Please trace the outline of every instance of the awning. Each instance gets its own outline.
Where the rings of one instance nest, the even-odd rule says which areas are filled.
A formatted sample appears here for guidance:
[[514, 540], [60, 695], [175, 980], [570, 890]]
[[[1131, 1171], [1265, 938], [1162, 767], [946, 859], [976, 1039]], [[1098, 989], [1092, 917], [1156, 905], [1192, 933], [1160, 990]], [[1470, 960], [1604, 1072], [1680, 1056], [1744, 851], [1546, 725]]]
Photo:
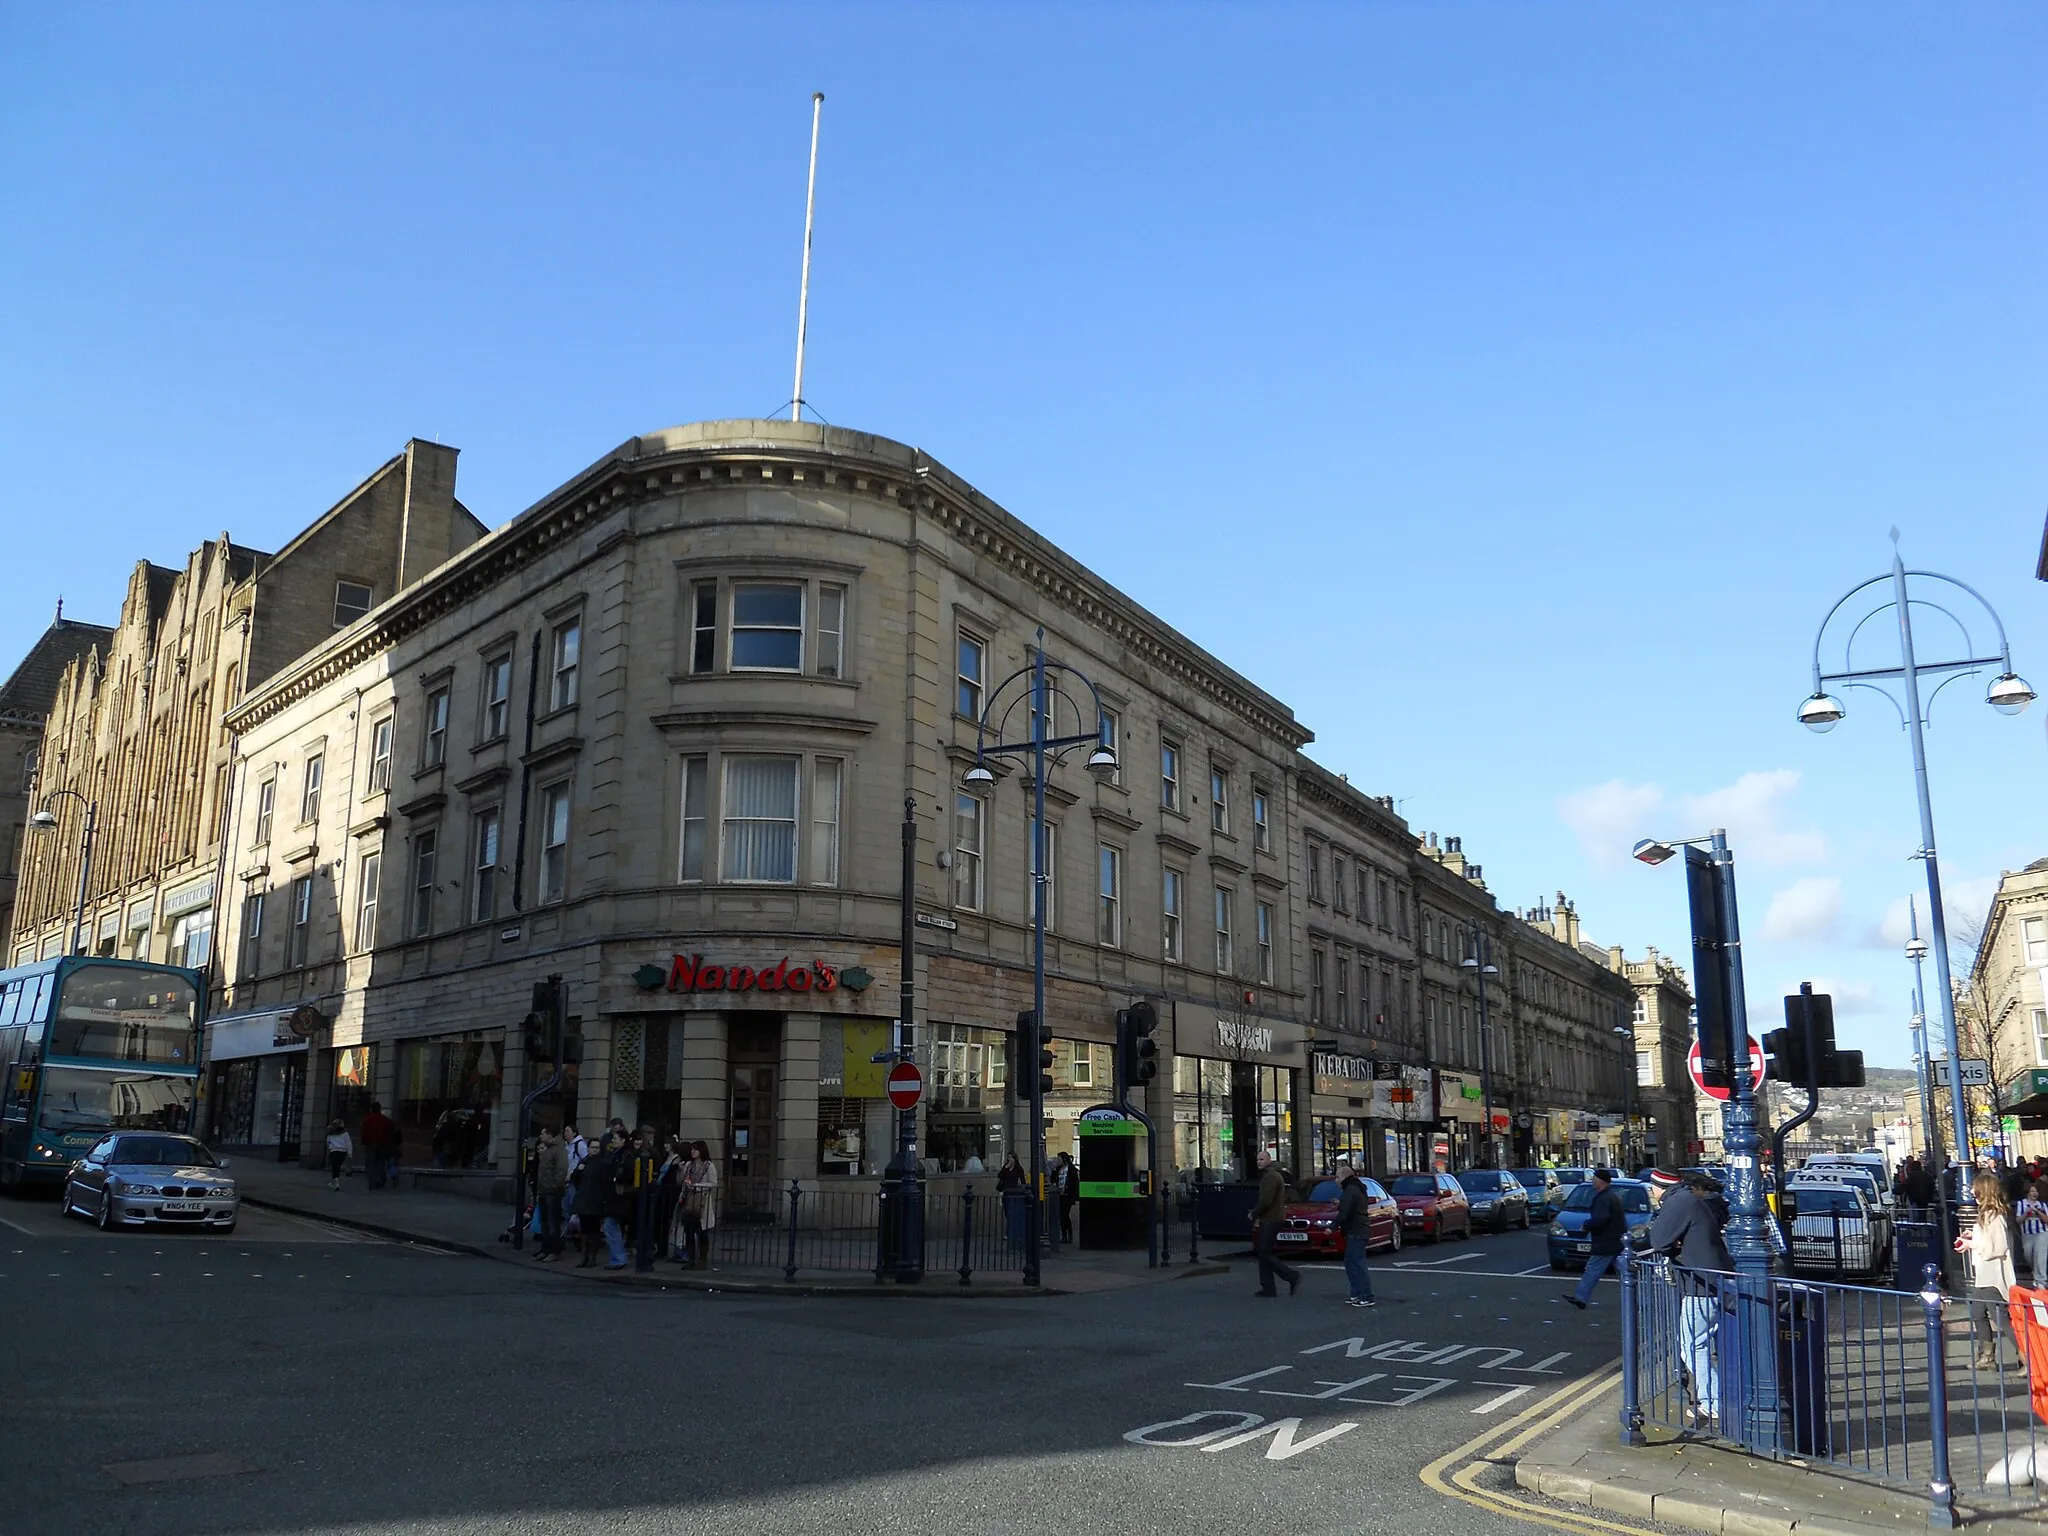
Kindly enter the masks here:
[[2048, 1069], [2036, 1068], [2023, 1071], [2015, 1076], [2006, 1087], [2003, 1114], [2017, 1117], [2021, 1130], [2048, 1130]]

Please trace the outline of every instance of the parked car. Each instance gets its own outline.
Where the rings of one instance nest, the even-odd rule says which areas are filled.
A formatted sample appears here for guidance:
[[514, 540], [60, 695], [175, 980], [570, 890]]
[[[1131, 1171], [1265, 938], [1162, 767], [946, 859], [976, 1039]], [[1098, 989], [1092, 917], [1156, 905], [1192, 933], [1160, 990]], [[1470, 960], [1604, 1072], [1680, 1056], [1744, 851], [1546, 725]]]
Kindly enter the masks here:
[[[1548, 1236], [1548, 1262], [1552, 1270], [1583, 1269], [1590, 1255], [1588, 1228], [1595, 1187], [1589, 1180], [1573, 1186], [1563, 1208], [1552, 1221]], [[1646, 1251], [1653, 1214], [1647, 1183], [1631, 1179], [1615, 1179], [1610, 1187], [1620, 1200], [1627, 1224], [1629, 1245], [1637, 1252]]]
[[1529, 1194], [1513, 1173], [1499, 1170], [1476, 1169], [1457, 1174], [1457, 1180], [1469, 1199], [1473, 1223], [1485, 1223], [1498, 1232], [1505, 1232], [1514, 1226], [1527, 1230], [1531, 1222]]
[[1564, 1201], [1566, 1189], [1559, 1181], [1555, 1169], [1537, 1167], [1511, 1170], [1528, 1193], [1530, 1219], [1540, 1222], [1547, 1222]]
[[1786, 1182], [1785, 1191], [1794, 1196], [1793, 1205], [1797, 1211], [1799, 1191], [1831, 1186], [1853, 1188], [1861, 1195], [1867, 1208], [1873, 1239], [1882, 1248], [1888, 1250], [1892, 1240], [1894, 1220], [1888, 1195], [1867, 1168], [1849, 1164], [1810, 1164], [1793, 1172]]
[[1873, 1275], [1883, 1268], [1889, 1256], [1890, 1242], [1878, 1240], [1881, 1220], [1858, 1185], [1837, 1181], [1810, 1181], [1796, 1177], [1786, 1186], [1792, 1217], [1789, 1260], [1792, 1269]]
[[[1321, 1180], [1312, 1187], [1303, 1200], [1290, 1203], [1275, 1234], [1274, 1245], [1317, 1256], [1342, 1256], [1346, 1239], [1335, 1223], [1341, 1187], [1335, 1180]], [[1399, 1209], [1393, 1198], [1374, 1179], [1363, 1179], [1369, 1202], [1369, 1228], [1368, 1251], [1398, 1251], [1403, 1244]]]
[[1398, 1206], [1403, 1232], [1412, 1238], [1433, 1242], [1453, 1234], [1469, 1239], [1472, 1234], [1472, 1219], [1469, 1199], [1458, 1181], [1447, 1174], [1403, 1173], [1388, 1179], [1387, 1187]]
[[1553, 1208], [1554, 1212], [1563, 1209], [1566, 1201], [1574, 1188], [1587, 1182], [1591, 1176], [1591, 1169], [1586, 1167], [1561, 1167], [1554, 1170], [1561, 1191]]
[[119, 1132], [102, 1137], [68, 1172], [62, 1194], [62, 1213], [90, 1217], [104, 1230], [157, 1223], [205, 1227], [218, 1232], [233, 1232], [238, 1218], [239, 1198], [237, 1186], [218, 1157], [194, 1137], [167, 1133]]

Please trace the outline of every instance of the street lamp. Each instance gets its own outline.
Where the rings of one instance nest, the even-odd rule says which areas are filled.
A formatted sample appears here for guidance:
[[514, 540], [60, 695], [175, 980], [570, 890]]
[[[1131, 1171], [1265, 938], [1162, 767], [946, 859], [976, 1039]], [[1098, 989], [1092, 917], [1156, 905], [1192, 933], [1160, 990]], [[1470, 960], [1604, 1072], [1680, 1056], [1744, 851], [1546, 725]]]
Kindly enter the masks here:
[[1473, 972], [1477, 976], [1480, 1020], [1480, 1047], [1483, 1111], [1485, 1123], [1485, 1160], [1482, 1166], [1491, 1168], [1500, 1166], [1495, 1140], [1491, 1066], [1490, 1027], [1486, 985], [1487, 977], [1498, 977], [1498, 967], [1490, 960], [1490, 944], [1484, 932], [1476, 927], [1471, 930], [1468, 952], [1461, 962], [1461, 968]]
[[1922, 966], [1930, 947], [1918, 933], [1916, 904], [1909, 898], [1910, 936], [1904, 951], [1914, 969], [1913, 1012], [1910, 1025], [1924, 1123], [1927, 1153], [1937, 1173], [1941, 1164], [1941, 1140], [1934, 1110], [1932, 1074], [1927, 1041]]
[[[1090, 749], [1084, 766], [1098, 782], [1107, 782], [1117, 771], [1117, 758], [1109, 743], [1106, 717], [1095, 684], [1075, 668], [1047, 658], [1042, 625], [1037, 629], [1030, 662], [992, 687], [977, 725], [976, 761], [961, 777], [963, 787], [975, 791], [993, 786], [996, 777], [986, 764], [990, 756], [1030, 760], [1032, 777], [1033, 1017], [1039, 1039], [1045, 1038], [1045, 946], [1046, 884], [1050, 880], [1045, 837], [1045, 786], [1047, 769], [1082, 747]], [[1035, 1040], [1028, 1061], [1018, 1052], [1029, 1085], [1029, 1188], [1024, 1284], [1038, 1285], [1043, 1221], [1044, 1112], [1042, 1087]], [[1065, 707], [1078, 728], [1088, 721], [1069, 684], [1086, 687], [1094, 728], [1050, 736], [1054, 708]], [[1018, 706], [1026, 704], [1029, 735], [1020, 740], [1003, 741]], [[1012, 692], [1028, 678], [1028, 691]]]
[[[1914, 856], [1925, 860], [1933, 935], [1932, 947], [1946, 1052], [1952, 1064], [1950, 1090], [1959, 1158], [1969, 1156], [1968, 1113], [1958, 1064], [1961, 1059], [1949, 963], [1945, 912], [1940, 883], [1924, 744], [1926, 712], [1942, 688], [1959, 677], [1999, 667], [1986, 693], [1986, 702], [2003, 715], [2019, 714], [2037, 695], [2015, 674], [2002, 622], [1987, 600], [1967, 583], [1939, 573], [1905, 569], [1898, 550], [1899, 530], [1892, 528], [1894, 554], [1889, 573], [1852, 587], [1828, 612], [1815, 636], [1812, 666], [1813, 692], [1798, 706], [1797, 719], [1818, 733], [1830, 730], [1846, 716], [1843, 704], [1826, 690], [1832, 684], [1878, 692], [1894, 704], [1909, 735], [1921, 827], [1921, 846]], [[1921, 661], [1916, 652], [1912, 620], [1915, 607], [1945, 617], [1961, 635], [1964, 654], [1947, 660]], [[1898, 665], [1856, 666], [1851, 651], [1864, 625], [1889, 610], [1895, 617], [1900, 659]], [[1853, 600], [1889, 583], [1890, 600], [1866, 607], [1842, 640], [1842, 670], [1824, 673], [1820, 654], [1831, 624]], [[1998, 634], [1995, 652], [1980, 650], [1951, 604], [1957, 601], [1945, 588], [1963, 594], [1980, 608]], [[1946, 674], [1922, 704], [1920, 692], [1921, 675]], [[1962, 1179], [1958, 1203], [1967, 1208], [1975, 1203], [1967, 1179]], [[1903, 685], [1904, 704], [1880, 684], [1895, 679]]]
[[1633, 1029], [1627, 1026], [1616, 1025], [1612, 1032], [1619, 1037], [1626, 1037], [1632, 1042], [1626, 1067], [1625, 1090], [1625, 1118], [1623, 1142], [1624, 1173], [1629, 1173], [1635, 1164], [1631, 1154], [1634, 1141], [1634, 1091], [1636, 1084], [1636, 1070]]
[[81, 844], [81, 863], [74, 912], [74, 929], [71, 953], [82, 953], [86, 950], [85, 927], [85, 906], [87, 897], [96, 821], [97, 802], [69, 788], [59, 788], [48, 794], [44, 807], [31, 814], [28, 824], [31, 830], [44, 836], [58, 828], [58, 818], [49, 808], [49, 803], [66, 796], [78, 800], [84, 810]]

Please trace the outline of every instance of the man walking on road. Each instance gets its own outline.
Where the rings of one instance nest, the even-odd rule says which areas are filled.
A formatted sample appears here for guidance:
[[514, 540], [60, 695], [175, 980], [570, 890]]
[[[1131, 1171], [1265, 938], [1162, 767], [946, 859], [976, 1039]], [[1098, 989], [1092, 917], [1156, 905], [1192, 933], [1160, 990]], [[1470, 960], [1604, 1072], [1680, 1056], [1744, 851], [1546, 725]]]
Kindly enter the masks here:
[[1587, 1229], [1590, 1247], [1582, 1278], [1575, 1290], [1563, 1298], [1581, 1311], [1586, 1309], [1601, 1276], [1618, 1263], [1626, 1241], [1626, 1217], [1619, 1199], [1611, 1189], [1613, 1170], [1599, 1167], [1592, 1172], [1594, 1194], [1591, 1204]]
[[1301, 1283], [1300, 1271], [1274, 1258], [1274, 1243], [1280, 1222], [1284, 1219], [1286, 1200], [1286, 1180], [1269, 1152], [1261, 1151], [1258, 1156], [1260, 1175], [1257, 1202], [1252, 1212], [1255, 1246], [1259, 1268], [1260, 1288], [1255, 1294], [1265, 1297], [1276, 1296], [1275, 1276], [1288, 1281], [1290, 1295], [1297, 1293]]
[[1367, 1251], [1370, 1240], [1370, 1199], [1364, 1183], [1348, 1161], [1339, 1160], [1332, 1170], [1341, 1187], [1336, 1220], [1345, 1240], [1343, 1260], [1349, 1287], [1348, 1306], [1375, 1307], [1367, 1264]]

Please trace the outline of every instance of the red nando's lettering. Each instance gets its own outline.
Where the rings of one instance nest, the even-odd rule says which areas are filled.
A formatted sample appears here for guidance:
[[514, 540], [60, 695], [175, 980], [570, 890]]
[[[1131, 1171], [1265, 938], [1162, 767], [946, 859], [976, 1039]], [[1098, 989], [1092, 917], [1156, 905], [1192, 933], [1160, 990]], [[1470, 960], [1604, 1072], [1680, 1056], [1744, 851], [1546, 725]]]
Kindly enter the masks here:
[[767, 992], [829, 992], [835, 990], [839, 982], [836, 968], [815, 960], [792, 967], [786, 955], [771, 967], [705, 964], [701, 955], [673, 955], [666, 988], [672, 992], [762, 991]]

